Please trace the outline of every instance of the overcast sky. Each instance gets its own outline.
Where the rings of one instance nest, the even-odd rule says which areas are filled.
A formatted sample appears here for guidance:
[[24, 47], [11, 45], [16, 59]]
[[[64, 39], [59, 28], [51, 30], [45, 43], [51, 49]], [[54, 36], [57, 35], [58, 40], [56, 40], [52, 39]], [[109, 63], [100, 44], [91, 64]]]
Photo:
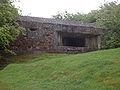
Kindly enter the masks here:
[[99, 8], [99, 6], [101, 6], [104, 2], [119, 1], [120, 1], [120, 0], [18, 0], [21, 2], [17, 2], [16, 1], [15, 6], [20, 8], [21, 11], [22, 9], [22, 15], [26, 15], [40, 17], [44, 17], [49, 18], [53, 16], [51, 15], [57, 15], [55, 14], [59, 11], [60, 12], [68, 11], [70, 13], [74, 13], [78, 12], [83, 13], [87, 13], [91, 11], [91, 10], [95, 10]]

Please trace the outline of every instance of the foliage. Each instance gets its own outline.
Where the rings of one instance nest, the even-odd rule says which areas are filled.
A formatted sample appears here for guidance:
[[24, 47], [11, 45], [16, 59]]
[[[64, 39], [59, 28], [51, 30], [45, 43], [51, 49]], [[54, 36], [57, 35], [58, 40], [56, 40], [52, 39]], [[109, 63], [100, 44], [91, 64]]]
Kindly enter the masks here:
[[[15, 57], [15, 61], [17, 58], [17, 60], [22, 59], [27, 60], [26, 62], [10, 64], [0, 71], [0, 90], [48, 90], [120, 90], [120, 56], [119, 58], [120, 52], [120, 47], [116, 49], [104, 50], [87, 53], [82, 54], [70, 55], [66, 55], [60, 56], [62, 55], [55, 56], [58, 54], [50, 54], [50, 56], [47, 55], [49, 54], [41, 55], [37, 56], [37, 58], [33, 58], [28, 56], [20, 56]], [[14, 57], [10, 59], [13, 61]]]
[[113, 2], [105, 4], [104, 4], [99, 11], [97, 15], [97, 23], [100, 25], [107, 27], [108, 30], [107, 31], [104, 35], [103, 42], [103, 47], [106, 48], [113, 48], [120, 47], [120, 4], [117, 4], [117, 2]]
[[66, 20], [79, 21], [92, 23], [96, 22], [96, 17], [95, 16], [97, 12], [97, 10], [95, 10], [91, 11], [91, 12], [87, 14], [75, 13], [77, 14], [69, 13], [66, 11], [62, 13], [59, 13], [58, 11], [57, 15], [53, 15], [53, 18], [58, 19]]
[[19, 33], [21, 29], [16, 21], [16, 19], [19, 15], [18, 13], [18, 9], [17, 9], [12, 5], [12, 1], [8, 0], [0, 0], [0, 55], [2, 55], [6, 53], [10, 53], [13, 52], [8, 49], [9, 47], [10, 42], [13, 40], [15, 40]]
[[85, 20], [85, 22], [92, 23], [96, 23], [97, 19], [98, 10], [93, 10], [87, 14]]

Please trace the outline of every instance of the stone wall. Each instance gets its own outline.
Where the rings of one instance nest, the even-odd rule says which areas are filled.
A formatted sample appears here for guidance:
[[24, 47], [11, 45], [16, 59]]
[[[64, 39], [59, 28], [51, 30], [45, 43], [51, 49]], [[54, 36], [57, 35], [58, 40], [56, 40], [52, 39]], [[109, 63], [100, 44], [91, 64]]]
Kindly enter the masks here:
[[25, 28], [27, 30], [20, 32], [22, 33], [18, 36], [17, 40], [13, 41], [11, 44], [11, 49], [18, 53], [32, 53], [34, 51], [42, 51], [40, 52], [45, 51], [52, 50], [54, 46], [54, 38], [53, 40], [54, 36], [53, 25], [51, 24], [45, 24], [34, 22], [19, 22], [21, 26]]

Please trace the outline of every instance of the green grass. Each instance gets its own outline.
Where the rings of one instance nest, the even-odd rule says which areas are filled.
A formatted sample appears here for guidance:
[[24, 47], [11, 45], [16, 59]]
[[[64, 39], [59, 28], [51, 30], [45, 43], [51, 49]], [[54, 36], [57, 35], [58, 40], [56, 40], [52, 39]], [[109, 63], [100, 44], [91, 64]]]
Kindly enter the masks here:
[[120, 47], [116, 49], [104, 50], [87, 53], [81, 54], [68, 55], [62, 54], [42, 54], [34, 55], [20, 56], [12, 57], [9, 59], [16, 60], [20, 60], [22, 57], [22, 64], [21, 62], [10, 64], [0, 71], [0, 90], [120, 90]]

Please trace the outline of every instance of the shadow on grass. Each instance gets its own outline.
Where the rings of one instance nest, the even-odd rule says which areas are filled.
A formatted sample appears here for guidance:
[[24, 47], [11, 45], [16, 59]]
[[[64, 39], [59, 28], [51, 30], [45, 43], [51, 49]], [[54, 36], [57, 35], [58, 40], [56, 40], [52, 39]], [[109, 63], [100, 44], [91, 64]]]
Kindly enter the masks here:
[[8, 65], [12, 63], [19, 63], [24, 62], [26, 61], [21, 61], [16, 59], [20, 57], [21, 56], [10, 56], [8, 57], [4, 57], [0, 58], [0, 70], [2, 70]]
[[7, 65], [11, 63], [11, 62], [6, 60], [5, 58], [1, 58], [0, 61], [0, 70], [4, 69]]
[[40, 54], [30, 54], [22, 55], [18, 55], [12, 56], [5, 58], [1, 57], [3, 58], [0, 58], [0, 70], [4, 69], [8, 64], [15, 63], [26, 63], [24, 62], [30, 63], [35, 62], [39, 60], [40, 62], [40, 60], [44, 60], [49, 59], [62, 57], [67, 55], [68, 54], [64, 54], [50, 53], [42, 53]]

